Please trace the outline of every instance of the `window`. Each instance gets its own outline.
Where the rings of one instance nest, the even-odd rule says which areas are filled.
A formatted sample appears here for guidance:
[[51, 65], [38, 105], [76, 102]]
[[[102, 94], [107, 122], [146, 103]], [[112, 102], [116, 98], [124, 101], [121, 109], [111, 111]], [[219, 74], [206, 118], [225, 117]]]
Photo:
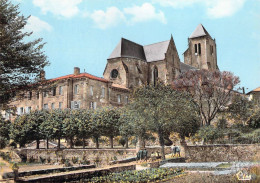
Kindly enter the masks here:
[[23, 107], [20, 107], [18, 113], [18, 115], [22, 115], [24, 112], [24, 111]]
[[103, 86], [101, 89], [101, 97], [104, 98], [105, 98], [105, 88]]
[[93, 96], [93, 86], [90, 86], [90, 95]]
[[63, 104], [63, 102], [59, 102], [59, 109], [61, 109]]
[[201, 52], [201, 44], [199, 42], [198, 47], [198, 53], [200, 56]]
[[78, 93], [79, 85], [78, 84], [74, 86], [74, 94], [77, 95]]
[[43, 91], [43, 96], [46, 97], [48, 96], [48, 92], [47, 91]]
[[27, 107], [27, 113], [30, 113], [31, 111], [31, 107]]
[[52, 103], [51, 105], [51, 109], [55, 109], [55, 103]]
[[212, 45], [210, 47], [210, 52], [212, 56], [214, 51], [213, 49], [214, 49]]
[[29, 98], [27, 99], [31, 100], [32, 98], [32, 92], [29, 92]]
[[125, 103], [128, 104], [129, 102], [128, 96], [126, 96], [125, 99]]
[[115, 79], [116, 77], [117, 79], [118, 74], [118, 70], [117, 69], [113, 69], [111, 72], [111, 78]]
[[55, 87], [53, 88], [52, 89], [52, 96], [56, 96], [56, 87]]
[[63, 86], [59, 86], [59, 95], [62, 95], [63, 93]]
[[37, 111], [39, 108], [38, 104], [36, 107]]
[[48, 104], [44, 104], [43, 109], [48, 109]]
[[96, 102], [90, 102], [90, 109], [96, 109], [97, 105]]
[[198, 51], [197, 52], [198, 48], [197, 50], [197, 44], [193, 45], [195, 46], [195, 55], [197, 55]]
[[8, 120], [9, 120], [10, 116], [11, 116], [10, 111], [5, 111], [5, 119]]
[[138, 64], [136, 64], [136, 68], [137, 68], [139, 74], [142, 74], [142, 72]]
[[39, 99], [39, 92], [37, 92], [36, 97], [37, 95], [37, 99]]
[[154, 84], [153, 82], [154, 86], [155, 86], [157, 82], [158, 78], [158, 70], [156, 66], [155, 65], [153, 72], [153, 80]]
[[121, 103], [121, 95], [117, 95], [117, 102], [120, 103]]

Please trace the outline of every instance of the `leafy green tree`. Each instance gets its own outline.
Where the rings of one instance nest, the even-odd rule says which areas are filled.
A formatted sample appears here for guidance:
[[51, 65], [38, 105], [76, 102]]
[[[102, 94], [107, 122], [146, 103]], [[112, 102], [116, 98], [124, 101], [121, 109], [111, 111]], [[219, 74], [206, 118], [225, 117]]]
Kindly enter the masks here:
[[[180, 92], [173, 90], [171, 86], [167, 86], [160, 82], [158, 82], [155, 86], [147, 85], [136, 89], [133, 94], [133, 102], [130, 103], [131, 108], [135, 110], [136, 113], [139, 113], [139, 116], [143, 116], [145, 119], [145, 123], [148, 129], [158, 134], [160, 144], [161, 148], [162, 159], [165, 159], [165, 154], [164, 149], [165, 143], [164, 136], [175, 130], [179, 132], [182, 136], [189, 132], [184, 133], [180, 126], [184, 125], [188, 121], [190, 120], [189, 115], [195, 113], [193, 105], [195, 104], [191, 102], [192, 99], [184, 92]], [[190, 130], [190, 128], [184, 130]]]
[[4, 148], [8, 145], [10, 138], [9, 136], [11, 123], [9, 120], [4, 120], [4, 118], [2, 118], [1, 114], [0, 116], [0, 149]]
[[70, 143], [70, 148], [73, 148], [73, 142], [74, 138], [78, 132], [78, 124], [77, 126], [78, 120], [78, 116], [80, 115], [80, 111], [78, 110], [71, 110], [69, 114], [68, 112], [67, 115], [63, 121], [63, 130], [62, 128], [64, 135], [64, 137], [68, 139], [69, 139]]
[[120, 135], [124, 137], [126, 140], [126, 148], [128, 148], [128, 138], [134, 135], [138, 137], [138, 145], [142, 148], [146, 147], [145, 146], [145, 139], [146, 139], [148, 135], [147, 128], [145, 121], [145, 118], [138, 112], [134, 109], [134, 104], [126, 106], [120, 110], [121, 115], [120, 116], [120, 128], [119, 126]]
[[22, 89], [27, 88], [30, 84], [35, 82], [35, 79], [39, 78], [40, 73], [43, 69], [48, 63], [47, 59], [42, 50], [44, 43], [42, 43], [42, 39], [38, 39], [31, 41], [25, 41], [33, 34], [24, 31], [24, 27], [27, 23], [29, 17], [25, 17], [20, 14], [18, 5], [14, 5], [8, 0], [1, 0], [0, 3], [0, 102], [0, 107], [7, 103], [13, 96], [12, 92], [18, 89]]
[[222, 133], [219, 131], [220, 130], [212, 126], [204, 126], [200, 128], [197, 133], [198, 138], [204, 142], [208, 143], [208, 142], [212, 143], [216, 140], [222, 136]]
[[83, 143], [83, 148], [85, 148], [85, 140], [90, 137], [91, 137], [91, 116], [92, 114], [90, 110], [79, 110], [79, 114], [76, 116], [75, 117], [76, 124], [78, 125], [78, 133], [75, 135], [80, 139], [82, 139]]
[[101, 134], [105, 136], [109, 137], [110, 141], [111, 148], [113, 148], [113, 138], [118, 135], [119, 135], [120, 118], [120, 114], [118, 110], [114, 108], [110, 107], [106, 107], [102, 108], [98, 108], [96, 113], [98, 116], [96, 119], [96, 123], [100, 125], [101, 129]]
[[27, 126], [28, 117], [29, 117], [26, 113], [25, 115], [17, 116], [13, 123], [12, 123], [10, 132], [11, 130], [10, 136], [12, 140], [14, 140], [15, 143], [19, 144], [20, 147], [24, 147], [26, 143], [30, 142], [29, 139], [30, 134], [30, 130]]
[[34, 110], [36, 111], [32, 111], [28, 114], [25, 114], [28, 116], [24, 128], [28, 129], [28, 132], [27, 137], [29, 141], [37, 140], [36, 141], [36, 148], [39, 149], [40, 140], [44, 138], [44, 133], [41, 128], [41, 124], [46, 120], [47, 116], [47, 111], [45, 110]]
[[60, 142], [61, 138], [65, 137], [64, 131], [63, 129], [63, 125], [64, 121], [67, 117], [70, 112], [69, 110], [63, 110], [57, 109], [55, 110], [51, 110], [49, 113], [46, 123], [47, 123], [46, 126], [49, 125], [49, 130], [48, 132], [53, 139], [57, 139], [58, 141], [58, 149], [60, 149]]
[[101, 116], [101, 110], [90, 110], [91, 114], [92, 113], [90, 121], [90, 131], [92, 135], [92, 137], [93, 137], [96, 144], [96, 147], [98, 150], [99, 146], [99, 139], [102, 134], [103, 124], [102, 126], [101, 120], [102, 122], [101, 118], [102, 114]]

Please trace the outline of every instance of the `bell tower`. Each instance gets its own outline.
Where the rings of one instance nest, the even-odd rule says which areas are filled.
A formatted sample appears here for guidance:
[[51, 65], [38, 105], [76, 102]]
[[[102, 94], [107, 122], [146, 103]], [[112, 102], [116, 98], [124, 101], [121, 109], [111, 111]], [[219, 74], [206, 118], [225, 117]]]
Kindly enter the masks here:
[[202, 24], [199, 24], [195, 30], [190, 36], [188, 39], [188, 48], [184, 53], [184, 63], [192, 66], [199, 69], [216, 70], [218, 70], [217, 59], [216, 39], [212, 39], [212, 38]]

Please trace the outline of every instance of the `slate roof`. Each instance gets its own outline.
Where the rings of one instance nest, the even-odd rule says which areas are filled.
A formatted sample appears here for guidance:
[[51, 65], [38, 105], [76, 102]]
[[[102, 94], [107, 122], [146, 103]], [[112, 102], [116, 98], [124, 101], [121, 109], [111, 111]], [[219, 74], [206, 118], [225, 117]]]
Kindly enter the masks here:
[[187, 71], [190, 70], [195, 70], [198, 68], [193, 67], [182, 62], [180, 62], [180, 69], [182, 73]]
[[171, 40], [167, 40], [167, 41], [160, 42], [144, 46], [144, 50], [146, 57], [146, 61], [149, 62], [157, 61], [162, 60], [165, 58], [165, 54], [167, 51], [170, 41]]
[[122, 38], [121, 39], [116, 47], [111, 54], [108, 59], [116, 58], [121, 57], [137, 58], [142, 60], [146, 60], [145, 54], [144, 51], [143, 46], [126, 39]]
[[196, 28], [194, 32], [191, 34], [189, 38], [195, 38], [199, 37], [206, 36], [206, 35], [211, 37], [207, 31], [202, 24], [199, 24]]
[[105, 82], [109, 82], [109, 81], [103, 78], [98, 77], [87, 73], [81, 73], [77, 75], [72, 74], [64, 76], [63, 76], [56, 78], [45, 81], [47, 82], [51, 82], [60, 80], [64, 79], [75, 78], [83, 78], [83, 77], [91, 79], [100, 81]]
[[121, 39], [111, 54], [108, 59], [110, 59], [122, 57], [136, 58], [150, 62], [162, 60], [165, 58], [165, 54], [167, 51], [170, 41], [170, 40], [160, 42], [148, 45], [143, 46], [139, 44], [133, 42], [129, 40], [122, 38]]

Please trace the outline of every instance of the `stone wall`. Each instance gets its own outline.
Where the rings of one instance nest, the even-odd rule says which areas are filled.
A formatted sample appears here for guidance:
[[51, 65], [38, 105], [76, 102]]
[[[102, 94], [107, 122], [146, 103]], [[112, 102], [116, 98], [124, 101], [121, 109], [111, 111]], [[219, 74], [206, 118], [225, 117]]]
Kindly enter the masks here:
[[32, 160], [40, 162], [40, 157], [46, 159], [50, 159], [52, 164], [53, 163], [60, 163], [62, 158], [63, 159], [67, 159], [71, 160], [74, 157], [78, 157], [79, 160], [82, 160], [84, 156], [86, 158], [85, 159], [90, 161], [91, 164], [95, 164], [98, 162], [99, 165], [106, 165], [111, 161], [115, 160], [124, 159], [128, 157], [135, 157], [136, 155], [136, 150], [134, 149], [63, 149], [59, 150], [55, 149], [23, 149], [18, 152], [18, 153], [23, 155], [27, 157], [27, 161]]
[[187, 160], [187, 162], [205, 162], [232, 161], [259, 161], [260, 159], [260, 145], [258, 144], [247, 144], [235, 145], [231, 144], [229, 145], [208, 145], [186, 146], [185, 149], [185, 156]]

